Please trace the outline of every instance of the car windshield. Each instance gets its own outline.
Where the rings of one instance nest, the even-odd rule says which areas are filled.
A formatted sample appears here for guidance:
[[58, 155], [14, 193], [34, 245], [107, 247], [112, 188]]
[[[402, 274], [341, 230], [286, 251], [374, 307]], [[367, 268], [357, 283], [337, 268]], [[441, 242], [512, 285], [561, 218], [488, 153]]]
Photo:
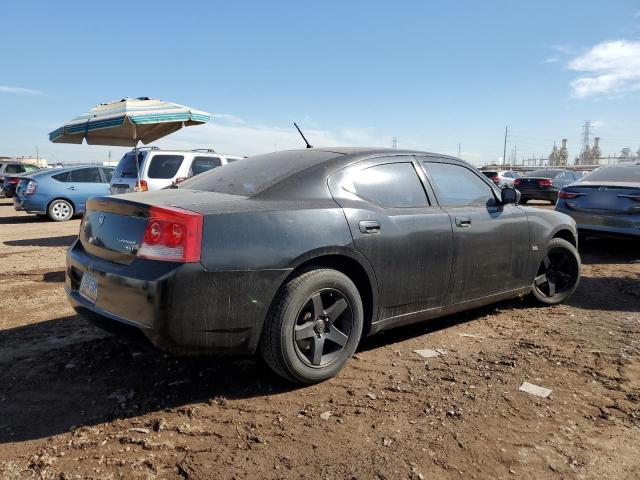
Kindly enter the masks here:
[[640, 182], [640, 165], [635, 166], [615, 166], [600, 168], [588, 174], [580, 179], [581, 182], [597, 182], [601, 181], [608, 182]]
[[561, 174], [561, 170], [548, 170], [540, 169], [542, 170], [537, 170], [529, 173], [526, 175], [527, 177], [548, 178], [555, 178], [560, 172]]
[[337, 153], [320, 151], [284, 151], [260, 155], [222, 166], [186, 180], [178, 185], [178, 188], [195, 189], [242, 196], [252, 196], [260, 193], [269, 187], [290, 176], [323, 161], [337, 156]]
[[144, 153], [137, 153], [138, 164], [136, 168], [136, 154], [133, 152], [129, 152], [122, 158], [118, 164], [114, 173], [114, 176], [118, 178], [136, 178], [138, 174], [138, 168], [141, 169], [144, 157]]

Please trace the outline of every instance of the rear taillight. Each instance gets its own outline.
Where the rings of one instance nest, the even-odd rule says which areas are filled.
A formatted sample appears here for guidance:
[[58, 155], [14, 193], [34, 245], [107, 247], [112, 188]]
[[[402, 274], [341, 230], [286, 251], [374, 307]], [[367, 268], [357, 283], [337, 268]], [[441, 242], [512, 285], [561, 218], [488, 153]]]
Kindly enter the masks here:
[[500, 178], [496, 176], [495, 177], [491, 177], [491, 179], [494, 183], [498, 184], [500, 182]]
[[134, 190], [135, 192], [148, 191], [148, 184], [146, 180], [140, 180], [135, 182]]
[[584, 193], [579, 193], [566, 191], [564, 190], [560, 190], [558, 196], [563, 199], [571, 199], [579, 197], [584, 195]]
[[20, 179], [18, 178], [10, 178], [8, 182], [10, 184], [14, 185], [19, 183]]
[[200, 261], [201, 251], [203, 216], [202, 214], [175, 207], [157, 207], [151, 206], [142, 243], [137, 253], [138, 257], [156, 260], [188, 263]]
[[539, 179], [538, 182], [539, 185], [542, 186], [552, 186], [552, 180], [548, 179]]
[[26, 187], [25, 192], [26, 195], [31, 195], [35, 193], [37, 188], [37, 182], [36, 182], [32, 180], [30, 181], [29, 181]]
[[516, 186], [520, 184], [522, 180], [520, 179], [515, 179], [514, 182], [514, 186]]

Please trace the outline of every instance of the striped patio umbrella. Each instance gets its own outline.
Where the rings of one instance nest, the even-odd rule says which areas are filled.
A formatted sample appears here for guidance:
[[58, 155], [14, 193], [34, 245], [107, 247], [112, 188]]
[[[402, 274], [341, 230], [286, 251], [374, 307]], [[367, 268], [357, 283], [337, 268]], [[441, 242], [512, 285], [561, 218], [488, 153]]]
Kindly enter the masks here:
[[51, 142], [62, 143], [81, 144], [85, 139], [87, 144], [96, 145], [124, 146], [135, 147], [139, 141], [147, 144], [176, 131], [185, 126], [204, 124], [211, 118], [209, 113], [173, 103], [143, 97], [139, 98], [126, 98], [119, 101], [101, 104], [50, 133], [49, 138]]

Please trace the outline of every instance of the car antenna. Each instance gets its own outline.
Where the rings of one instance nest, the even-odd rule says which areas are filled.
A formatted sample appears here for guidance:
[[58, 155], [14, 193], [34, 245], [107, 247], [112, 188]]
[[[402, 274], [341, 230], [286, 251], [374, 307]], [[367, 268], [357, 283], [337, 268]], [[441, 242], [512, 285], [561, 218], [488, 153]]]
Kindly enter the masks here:
[[294, 125], [300, 134], [306, 144], [306, 148], [313, 148], [313, 147], [308, 141], [301, 130], [298, 126], [296, 122], [294, 122]]

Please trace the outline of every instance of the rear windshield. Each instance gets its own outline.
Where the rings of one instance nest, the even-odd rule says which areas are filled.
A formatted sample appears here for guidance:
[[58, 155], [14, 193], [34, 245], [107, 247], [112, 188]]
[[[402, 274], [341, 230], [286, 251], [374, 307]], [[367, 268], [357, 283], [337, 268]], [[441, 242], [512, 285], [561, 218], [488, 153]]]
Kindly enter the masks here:
[[494, 178], [492, 177], [498, 176], [498, 172], [490, 171], [483, 171], [482, 173], [489, 178]]
[[635, 166], [615, 166], [600, 168], [588, 174], [580, 179], [581, 182], [596, 182], [600, 181], [609, 182], [640, 182], [640, 165]]
[[171, 179], [176, 175], [182, 163], [184, 156], [180, 155], [164, 155], [160, 154], [154, 156], [152, 159], [148, 169], [148, 178], [165, 179]]
[[117, 178], [137, 178], [138, 174], [138, 168], [141, 169], [144, 157], [144, 153], [137, 153], [137, 168], [136, 165], [136, 154], [132, 152], [126, 154], [120, 161], [117, 166], [113, 175]]
[[544, 170], [538, 170], [531, 172], [526, 175], [526, 177], [551, 178], [549, 179], [554, 178], [562, 171], [558, 170], [546, 170], [542, 169]]
[[195, 189], [242, 196], [252, 196], [260, 193], [269, 187], [290, 176], [323, 161], [336, 157], [338, 154], [332, 152], [314, 151], [284, 151], [255, 156], [214, 169], [180, 183], [177, 188]]

